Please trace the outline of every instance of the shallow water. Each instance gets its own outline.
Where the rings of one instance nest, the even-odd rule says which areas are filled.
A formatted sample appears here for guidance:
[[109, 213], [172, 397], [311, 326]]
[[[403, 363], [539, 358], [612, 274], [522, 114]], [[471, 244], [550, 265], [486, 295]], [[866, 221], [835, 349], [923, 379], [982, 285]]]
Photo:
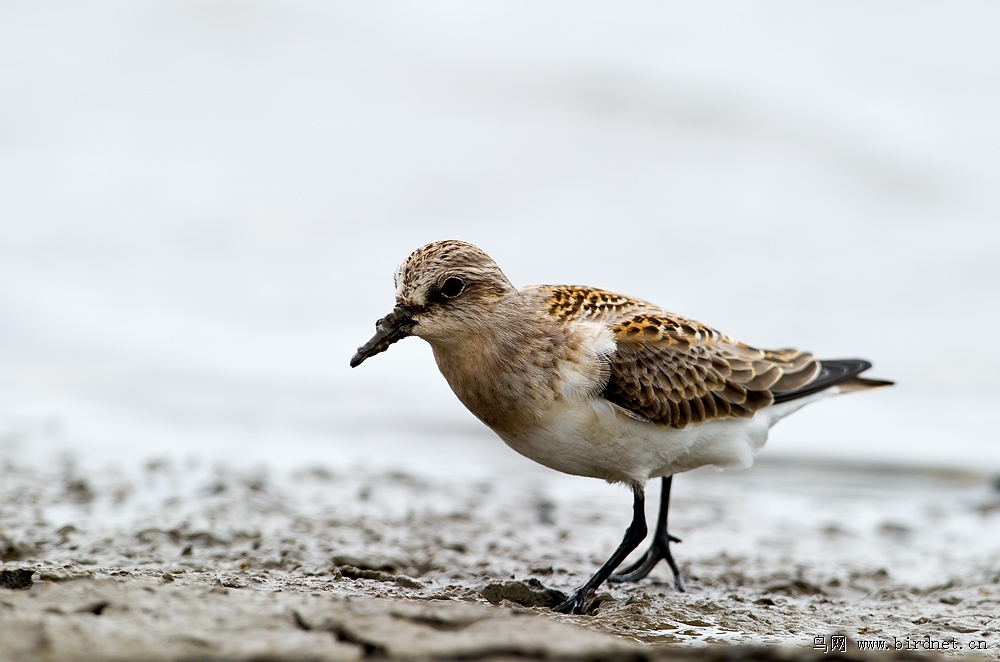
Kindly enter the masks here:
[[448, 391], [420, 340], [408, 340], [352, 372], [346, 362], [392, 305], [391, 272], [412, 249], [430, 240], [459, 236], [492, 253], [514, 282], [583, 282], [646, 298], [762, 347], [803, 346], [823, 356], [859, 355], [874, 360], [873, 374], [899, 381], [896, 389], [806, 410], [776, 429], [770, 448], [789, 455], [1000, 468], [1000, 447], [995, 430], [998, 315], [1000, 137], [995, 130], [1000, 91], [980, 81], [1000, 63], [1000, 48], [987, 26], [996, 24], [996, 5], [731, 5], [721, 12], [683, 4], [635, 3], [622, 9], [513, 3], [396, 5], [390, 13], [351, 3], [279, 2], [198, 5], [150, 0], [129, 4], [11, 5], [0, 10], [0, 56], [11, 65], [3, 88], [0, 181], [0, 420], [50, 428], [74, 448], [133, 448], [139, 456], [196, 448], [206, 457], [276, 455], [265, 447], [315, 445], [317, 457], [388, 432], [417, 444], [414, 432], [475, 425]]

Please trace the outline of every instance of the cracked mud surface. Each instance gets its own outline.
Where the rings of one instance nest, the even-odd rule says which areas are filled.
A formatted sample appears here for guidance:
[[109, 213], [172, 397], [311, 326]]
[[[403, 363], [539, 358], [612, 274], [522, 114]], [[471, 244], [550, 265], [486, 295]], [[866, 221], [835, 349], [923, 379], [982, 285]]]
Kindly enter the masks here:
[[641, 584], [602, 586], [589, 616], [564, 616], [545, 609], [544, 587], [570, 590], [584, 580], [614, 547], [627, 521], [629, 496], [620, 489], [584, 479], [539, 480], [537, 476], [498, 475], [494, 480], [443, 479], [396, 472], [338, 472], [318, 465], [280, 473], [154, 459], [131, 471], [111, 468], [80, 469], [68, 456], [42, 465], [22, 462], [8, 449], [0, 466], [0, 650], [13, 659], [125, 659], [139, 651], [149, 659], [247, 659], [264, 654], [297, 659], [347, 659], [373, 653], [393, 657], [583, 657], [606, 653], [660, 655], [658, 644], [679, 644], [687, 650], [710, 644], [784, 644], [797, 655], [812, 654], [815, 636], [847, 635], [856, 653], [858, 640], [934, 640], [988, 647], [979, 653], [996, 659], [1000, 646], [1000, 495], [986, 478], [971, 474], [770, 463], [739, 473], [696, 472], [676, 479], [672, 530], [685, 541], [674, 549], [690, 585], [687, 594], [674, 591], [668, 569], [660, 566]]

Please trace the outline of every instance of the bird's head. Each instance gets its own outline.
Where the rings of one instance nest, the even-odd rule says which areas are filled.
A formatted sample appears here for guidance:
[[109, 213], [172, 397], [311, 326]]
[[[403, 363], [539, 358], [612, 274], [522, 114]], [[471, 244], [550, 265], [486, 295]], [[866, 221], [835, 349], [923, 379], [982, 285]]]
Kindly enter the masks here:
[[351, 366], [356, 367], [369, 357], [386, 350], [392, 344], [410, 335], [416, 335], [434, 343], [447, 343], [450, 338], [472, 333], [483, 328], [498, 303], [516, 290], [494, 261], [479, 248], [466, 242], [448, 240], [428, 244], [414, 251], [398, 268], [395, 275], [396, 305], [393, 311], [376, 323], [376, 333], [369, 342], [360, 348], [351, 360]]

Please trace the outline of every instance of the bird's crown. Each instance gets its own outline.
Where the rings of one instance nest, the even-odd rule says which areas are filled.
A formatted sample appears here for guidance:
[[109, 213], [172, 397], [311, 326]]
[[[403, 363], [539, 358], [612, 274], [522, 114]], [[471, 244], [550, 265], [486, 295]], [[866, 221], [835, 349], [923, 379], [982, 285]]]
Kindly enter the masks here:
[[398, 268], [395, 275], [396, 295], [397, 303], [418, 309], [455, 299], [465, 292], [475, 290], [477, 297], [490, 296], [502, 296], [514, 288], [494, 261], [484, 252], [473, 244], [456, 240], [446, 240], [428, 244], [414, 251]]

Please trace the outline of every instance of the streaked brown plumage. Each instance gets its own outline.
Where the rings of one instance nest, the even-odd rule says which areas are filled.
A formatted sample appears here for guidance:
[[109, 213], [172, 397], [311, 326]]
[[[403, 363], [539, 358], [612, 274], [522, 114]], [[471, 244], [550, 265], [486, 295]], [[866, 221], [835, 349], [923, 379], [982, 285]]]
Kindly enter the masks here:
[[792, 392], [810, 382], [820, 371], [820, 363], [812, 354], [796, 349], [760, 350], [738, 342], [714, 329], [663, 310], [649, 303], [597, 289], [575, 286], [553, 286], [547, 306], [551, 314], [569, 323], [575, 320], [598, 320], [608, 324], [617, 344], [617, 352], [609, 358], [610, 379], [602, 394], [604, 398], [652, 422], [676, 428], [729, 416], [750, 417], [758, 410], [774, 403], [775, 395]]

